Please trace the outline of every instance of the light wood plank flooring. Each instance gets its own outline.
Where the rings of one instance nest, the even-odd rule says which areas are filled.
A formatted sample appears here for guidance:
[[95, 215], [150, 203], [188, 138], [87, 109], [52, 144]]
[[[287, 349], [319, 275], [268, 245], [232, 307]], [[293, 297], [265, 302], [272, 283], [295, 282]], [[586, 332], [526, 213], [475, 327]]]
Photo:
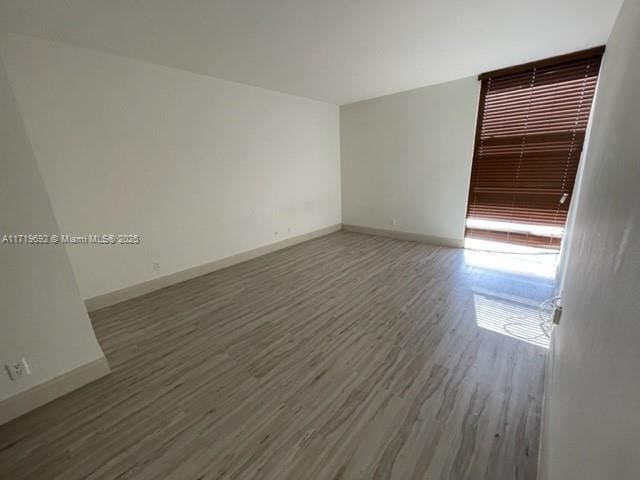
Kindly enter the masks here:
[[98, 338], [113, 369], [113, 374], [0, 427], [0, 478], [5, 479], [138, 479], [143, 480], [234, 479], [535, 479], [546, 349], [507, 335], [512, 318], [507, 315], [504, 331], [494, 326], [501, 321], [500, 304], [531, 309], [552, 294], [552, 282], [468, 265], [464, 251], [347, 232], [339, 232], [107, 308], [91, 314]]

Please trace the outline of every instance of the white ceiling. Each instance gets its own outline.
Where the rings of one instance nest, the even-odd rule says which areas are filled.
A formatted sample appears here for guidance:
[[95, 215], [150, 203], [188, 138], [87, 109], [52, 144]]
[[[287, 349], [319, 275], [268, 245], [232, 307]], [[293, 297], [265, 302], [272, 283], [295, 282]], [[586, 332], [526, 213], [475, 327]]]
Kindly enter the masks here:
[[8, 30], [94, 49], [337, 104], [341, 104], [477, 74], [489, 70], [595, 46], [606, 42], [622, 0], [0, 0], [0, 26]]

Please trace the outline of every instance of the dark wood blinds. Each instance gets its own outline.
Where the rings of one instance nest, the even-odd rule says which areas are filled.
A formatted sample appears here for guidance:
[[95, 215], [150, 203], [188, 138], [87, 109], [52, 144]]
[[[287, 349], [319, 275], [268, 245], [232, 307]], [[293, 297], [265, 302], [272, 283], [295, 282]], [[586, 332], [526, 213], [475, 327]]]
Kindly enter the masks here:
[[557, 246], [560, 240], [557, 233], [549, 234], [550, 229], [523, 229], [522, 225], [550, 227], [564, 227], [573, 190], [604, 47], [593, 49], [481, 75], [482, 83], [468, 206], [467, 237], [506, 241], [537, 246]]

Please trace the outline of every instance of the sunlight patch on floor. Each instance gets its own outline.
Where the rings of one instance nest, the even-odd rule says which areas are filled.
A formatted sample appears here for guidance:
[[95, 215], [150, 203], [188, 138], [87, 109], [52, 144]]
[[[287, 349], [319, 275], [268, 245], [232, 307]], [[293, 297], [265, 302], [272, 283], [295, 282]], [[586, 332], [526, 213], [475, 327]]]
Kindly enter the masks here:
[[466, 264], [473, 267], [496, 270], [511, 273], [530, 275], [550, 279], [555, 277], [558, 260], [558, 251], [482, 240], [472, 239], [465, 239], [465, 260]]
[[504, 296], [498, 296], [493, 294], [476, 291], [473, 296], [475, 310], [476, 322], [479, 327], [545, 348], [549, 347], [549, 334], [550, 310], [547, 304], [538, 304], [529, 300]]

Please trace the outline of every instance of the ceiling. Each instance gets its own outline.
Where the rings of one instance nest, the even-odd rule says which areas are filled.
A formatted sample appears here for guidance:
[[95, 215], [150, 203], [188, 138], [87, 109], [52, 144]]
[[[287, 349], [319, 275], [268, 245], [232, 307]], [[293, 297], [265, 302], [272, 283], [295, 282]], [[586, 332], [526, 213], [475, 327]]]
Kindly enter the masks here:
[[27, 34], [252, 85], [338, 104], [342, 104], [473, 75], [485, 71], [591, 47], [605, 43], [623, 0], [134, 0], [0, 0], [0, 27], [10, 31]]

